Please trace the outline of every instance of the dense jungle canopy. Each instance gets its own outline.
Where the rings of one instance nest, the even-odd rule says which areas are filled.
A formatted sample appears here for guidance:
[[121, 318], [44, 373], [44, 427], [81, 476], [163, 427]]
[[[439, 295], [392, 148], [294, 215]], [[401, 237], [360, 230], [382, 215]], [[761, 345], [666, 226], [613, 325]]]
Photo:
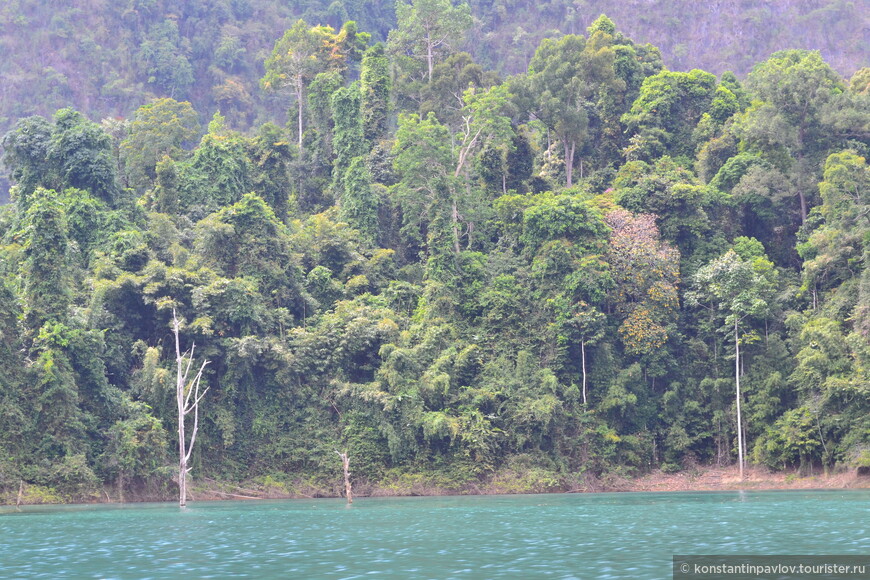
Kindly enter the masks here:
[[[738, 3], [627, 2], [453, 3], [449, 0], [283, 5], [262, 0], [92, 2], [75, 4], [10, 1], [1, 6], [3, 59], [0, 94], [3, 164], [12, 186], [10, 202], [0, 207], [0, 490], [8, 500], [26, 484], [34, 502], [87, 499], [109, 487], [118, 495], [167, 495], [176, 459], [174, 309], [182, 320], [181, 342], [207, 365], [193, 477], [277, 487], [338, 490], [341, 466], [334, 453], [347, 450], [356, 482], [384, 485], [417, 480], [454, 490], [494, 477], [513, 478], [517, 491], [561, 489], [580, 481], [736, 461], [741, 446], [752, 464], [803, 470], [870, 465], [870, 78], [866, 42], [851, 33], [864, 16], [848, 2], [774, 2], [750, 11]], [[793, 48], [795, 30], [823, 51]], [[639, 38], [662, 38], [663, 51]]]

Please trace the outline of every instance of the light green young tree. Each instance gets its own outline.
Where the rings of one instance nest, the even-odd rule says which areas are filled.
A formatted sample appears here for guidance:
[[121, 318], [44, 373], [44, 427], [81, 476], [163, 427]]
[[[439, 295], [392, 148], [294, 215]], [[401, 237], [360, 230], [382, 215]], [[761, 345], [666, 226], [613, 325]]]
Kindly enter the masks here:
[[462, 125], [455, 139], [457, 144], [454, 176], [459, 176], [466, 166], [468, 160], [488, 146], [497, 147], [508, 143], [513, 136], [513, 132], [509, 118], [510, 98], [507, 85], [501, 85], [486, 89], [469, 89], [463, 94]]
[[806, 242], [799, 244], [797, 249], [804, 261], [803, 268], [804, 288], [812, 293], [814, 309], [818, 303], [817, 292], [823, 292], [854, 277], [857, 273], [855, 266], [862, 258], [864, 247], [861, 240], [870, 227], [870, 170], [864, 158], [851, 151], [843, 151], [829, 156], [825, 165], [824, 179], [819, 185], [823, 203], [817, 210], [824, 220], [810, 234]]
[[[451, 140], [450, 129], [439, 122], [432, 112], [423, 120], [417, 114], [400, 116], [394, 149], [396, 170], [402, 177], [399, 188], [406, 214], [410, 216], [430, 215], [430, 219], [450, 224], [454, 252], [459, 253], [462, 236], [470, 236], [473, 229], [472, 185], [467, 162], [489, 145], [499, 145], [509, 142], [513, 134], [508, 116], [509, 96], [505, 85], [486, 90], [469, 89], [464, 95], [463, 124]], [[410, 208], [421, 205], [427, 209], [421, 211]], [[449, 217], [443, 215], [444, 208], [449, 208]], [[430, 234], [436, 231], [430, 228]]]
[[141, 107], [136, 111], [133, 121], [130, 125], [130, 134], [120, 143], [120, 153], [124, 163], [129, 183], [136, 188], [145, 189], [156, 176], [156, 165], [166, 156], [176, 161], [182, 156], [184, 143], [191, 143], [200, 135], [200, 126], [197, 113], [189, 102], [179, 102], [169, 98], [161, 98]]
[[727, 333], [733, 333], [734, 343], [738, 454], [740, 477], [743, 478], [745, 449], [741, 408], [741, 379], [740, 348], [741, 341], [749, 338], [750, 333], [741, 330], [752, 319], [762, 319], [769, 311], [775, 287], [775, 269], [763, 254], [746, 260], [733, 250], [729, 251], [698, 270], [692, 280], [692, 290], [686, 293], [687, 304], [706, 308], [715, 311], [725, 324], [721, 330]]

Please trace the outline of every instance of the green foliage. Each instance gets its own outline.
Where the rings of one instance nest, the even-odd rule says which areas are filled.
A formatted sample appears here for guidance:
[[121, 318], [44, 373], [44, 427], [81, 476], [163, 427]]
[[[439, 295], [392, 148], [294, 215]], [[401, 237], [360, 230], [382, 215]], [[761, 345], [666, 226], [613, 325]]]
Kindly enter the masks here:
[[[34, 500], [88, 500], [100, 484], [116, 486], [118, 496], [168, 493], [174, 358], [168, 335], [170, 306], [183, 317], [182, 341], [208, 360], [209, 397], [200, 418], [197, 472], [219, 479], [249, 479], [261, 489], [292, 490], [296, 480], [330, 489], [340, 476], [333, 452], [347, 449], [357, 480], [416, 492], [435, 482], [460, 491], [491, 477], [494, 488], [551, 490], [578, 479], [731, 460], [736, 435], [734, 381], [740, 379], [745, 431], [757, 460], [777, 468], [862, 463], [868, 449], [870, 298], [866, 93], [859, 73], [848, 87], [815, 53], [780, 52], [754, 70], [743, 88], [734, 75], [667, 71], [656, 47], [633, 43], [604, 15], [587, 28], [587, 38], [570, 33], [531, 47], [529, 31], [513, 30], [515, 53], [527, 50], [517, 76], [502, 84], [483, 48], [492, 38], [469, 29], [471, 8], [441, 0], [400, 4], [388, 48], [375, 44], [346, 17], [390, 8], [334, 3], [328, 8], [289, 6], [270, 12], [260, 0], [226, 3], [195, 20], [186, 4], [167, 18], [163, 2], [139, 3], [120, 29], [142, 47], [127, 54], [148, 72], [138, 88], [107, 78], [101, 98], [133, 112], [138, 91], [190, 97], [212, 120], [201, 138], [198, 114], [190, 103], [159, 97], [136, 111], [133, 121], [114, 118], [97, 125], [72, 109], [21, 120], [2, 140], [15, 203], [0, 212], [0, 492], [24, 482]], [[558, 4], [511, 8], [536, 23], [557, 9], [568, 33], [579, 27], [575, 11]], [[291, 25], [265, 62], [262, 94], [251, 89], [269, 27]], [[294, 105], [287, 126], [266, 122], [290, 102]], [[467, 32], [476, 54], [460, 52]], [[110, 48], [90, 46], [95, 59]], [[481, 4], [475, 15], [497, 13]]]
[[372, 179], [363, 157], [357, 157], [352, 160], [341, 181], [342, 191], [340, 210], [340, 216], [360, 232], [360, 237], [370, 245], [374, 246], [378, 235], [378, 199], [372, 189]]
[[291, 242], [285, 228], [262, 198], [253, 194], [245, 194], [240, 201], [211, 215], [199, 223], [196, 250], [204, 262], [228, 278], [245, 277], [256, 282], [259, 292], [263, 293], [274, 307], [287, 308], [301, 317], [304, 306], [299, 281], [300, 274], [291, 251]]
[[804, 406], [787, 412], [769, 429], [763, 438], [756, 442], [754, 453], [756, 461], [767, 464], [771, 467], [780, 469], [799, 464], [804, 473], [822, 444], [818, 437], [816, 421], [809, 409]]
[[115, 166], [112, 160], [112, 142], [100, 125], [87, 120], [84, 116], [70, 108], [58, 110], [52, 126], [47, 120], [37, 117], [31, 117], [20, 121], [17, 127], [4, 136], [2, 143], [7, 152], [4, 156], [4, 163], [19, 185], [17, 201], [21, 212], [27, 211], [30, 197], [38, 186], [59, 190], [71, 187], [87, 190], [93, 195], [112, 205], [117, 197]]
[[664, 71], [644, 79], [639, 95], [622, 119], [633, 136], [631, 146], [626, 152], [627, 158], [649, 160], [668, 154], [674, 156], [693, 154], [692, 133], [704, 113], [710, 111], [715, 118], [724, 120], [732, 108], [736, 109], [736, 103], [732, 101], [730, 105], [725, 97], [727, 89], [717, 91], [717, 83], [714, 75], [696, 69], [688, 73]]
[[431, 80], [419, 86], [404, 87], [406, 94], [397, 95], [400, 100], [403, 96], [409, 101], [408, 108], [413, 110], [416, 105], [419, 115], [424, 116], [431, 112], [435, 113], [439, 120], [456, 130], [462, 123], [461, 110], [464, 104], [463, 95], [468, 89], [488, 89], [499, 83], [496, 73], [486, 70], [479, 64], [474, 61], [471, 55], [465, 52], [459, 52], [449, 56], [434, 67]]
[[66, 320], [67, 310], [72, 298], [72, 292], [69, 268], [68, 251], [68, 230], [63, 206], [59, 203], [56, 192], [38, 188], [34, 193], [32, 202], [24, 217], [26, 241], [24, 245], [25, 265], [25, 294], [27, 298], [25, 316], [29, 328], [37, 331], [45, 322], [61, 322]]
[[587, 140], [594, 136], [597, 121], [605, 115], [606, 102], [605, 97], [610, 93], [624, 93], [627, 83], [615, 73], [616, 54], [611, 45], [612, 41], [603, 31], [597, 31], [588, 41], [581, 36], [568, 35], [558, 40], [544, 39], [529, 64], [528, 75], [517, 77], [511, 88], [517, 94], [520, 108], [545, 124], [562, 143], [566, 185], [570, 188], [573, 183], [573, 170], [575, 157], [587, 144]]
[[158, 87], [167, 93], [171, 97], [177, 96], [184, 97], [194, 81], [193, 68], [184, 51], [177, 21], [170, 19], [152, 25], [139, 48], [137, 58], [148, 75], [148, 83]]
[[607, 229], [598, 211], [580, 196], [570, 195], [555, 195], [551, 193], [544, 193], [530, 198], [523, 202], [529, 204], [523, 213], [523, 225], [520, 239], [530, 251], [534, 252], [546, 241], [561, 238], [568, 238], [579, 244], [588, 250], [594, 250]]
[[776, 286], [776, 271], [764, 255], [756, 256], [763, 247], [759, 248], [760, 244], [745, 240], [736, 246], [749, 257], [745, 260], [737, 251], [731, 250], [698, 271], [693, 278], [694, 290], [686, 297], [692, 304], [708, 304], [724, 316], [725, 327], [735, 327], [746, 318], [759, 320], [764, 318], [770, 310], [773, 293]]
[[335, 155], [333, 166], [333, 187], [340, 196], [339, 184], [348, 170], [353, 160], [367, 154], [362, 117], [360, 85], [354, 84], [349, 87], [336, 89], [333, 93], [331, 99], [334, 132], [333, 147]]
[[291, 206], [291, 198], [292, 186], [290, 179], [290, 171], [291, 165], [297, 152], [292, 149], [281, 129], [275, 125], [267, 123], [261, 126], [253, 144], [252, 161], [252, 184], [255, 191], [271, 206], [277, 217], [283, 221], [287, 221]]
[[418, 65], [413, 64], [413, 57], [425, 62], [428, 81], [432, 81], [434, 64], [455, 48], [472, 24], [471, 8], [465, 3], [454, 6], [451, 0], [413, 0], [407, 3], [400, 1], [395, 4], [397, 28], [389, 33], [389, 43], [392, 53], [408, 57], [399, 58], [400, 63], [414, 71]]
[[364, 137], [370, 144], [386, 136], [388, 127], [390, 104], [391, 81], [389, 69], [389, 60], [386, 55], [385, 48], [382, 43], [378, 43], [368, 49], [363, 57], [360, 81], [362, 120]]
[[615, 190], [614, 200], [622, 207], [636, 213], [649, 213], [657, 216], [656, 222], [664, 238], [676, 246], [680, 250], [684, 263], [696, 264], [704, 257], [709, 258], [709, 253], [717, 253], [722, 250], [723, 240], [717, 240], [714, 234], [714, 223], [719, 232], [728, 232], [729, 223], [728, 202], [713, 189], [700, 185], [692, 173], [668, 156], [664, 156], [651, 165], [641, 161], [630, 161], [621, 167], [613, 183]]
[[238, 134], [223, 135], [210, 132], [203, 137], [188, 164], [184, 165], [181, 177], [179, 200], [182, 207], [189, 208], [196, 205], [208, 211], [214, 211], [220, 207], [238, 202], [243, 195], [251, 191], [253, 170], [247, 151], [248, 143]]
[[184, 153], [183, 147], [192, 144], [199, 135], [200, 128], [197, 114], [188, 102], [179, 102], [167, 97], [154, 101], [139, 108], [136, 112], [128, 135], [121, 143], [121, 153], [130, 185], [139, 189], [145, 188], [156, 176], [156, 165], [166, 156], [177, 161]]
[[271, 55], [265, 62], [266, 75], [261, 79], [261, 87], [268, 91], [280, 91], [287, 90], [295, 97], [297, 112], [298, 144], [301, 148], [303, 141], [303, 132], [304, 102], [308, 86], [320, 72], [334, 71], [344, 74], [350, 65], [359, 60], [361, 49], [368, 41], [368, 34], [357, 34], [355, 22], [347, 22], [337, 34], [331, 26], [310, 26], [300, 19], [276, 42]]

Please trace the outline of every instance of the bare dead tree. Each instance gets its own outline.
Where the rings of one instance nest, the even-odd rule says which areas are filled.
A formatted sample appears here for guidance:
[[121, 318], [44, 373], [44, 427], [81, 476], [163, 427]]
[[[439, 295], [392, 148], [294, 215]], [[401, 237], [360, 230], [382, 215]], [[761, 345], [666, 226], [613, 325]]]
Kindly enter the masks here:
[[[192, 380], [188, 380], [194, 358], [195, 343], [192, 344], [190, 350], [182, 353], [180, 346], [180, 323], [173, 307], [173, 329], [175, 340], [177, 374], [176, 389], [176, 397], [178, 413], [179, 469], [179, 507], [185, 507], [187, 498], [187, 475], [191, 469], [188, 465], [197, 435], [198, 427], [198, 410], [199, 404], [207, 392], [208, 386], [200, 394], [200, 387], [203, 371], [210, 361], [204, 360], [198, 371]], [[192, 411], [194, 418], [189, 444], [185, 430], [185, 419]]]
[[343, 465], [345, 487], [347, 502], [349, 504], [353, 503], [352, 487], [350, 482], [349, 459], [347, 452], [340, 452], [336, 450], [336, 454], [341, 458]]

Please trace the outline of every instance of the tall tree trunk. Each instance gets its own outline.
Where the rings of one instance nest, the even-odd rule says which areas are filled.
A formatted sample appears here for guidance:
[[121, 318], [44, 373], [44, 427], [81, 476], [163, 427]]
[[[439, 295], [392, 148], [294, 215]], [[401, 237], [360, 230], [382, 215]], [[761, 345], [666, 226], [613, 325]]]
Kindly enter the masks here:
[[301, 151], [303, 140], [303, 84], [301, 75], [297, 75], [296, 82], [297, 111], [298, 117], [297, 116], [298, 130], [298, 145]]
[[587, 392], [586, 388], [587, 382], [586, 361], [585, 346], [585, 340], [581, 340], [581, 355], [582, 377], [582, 393], [583, 401], [584, 405], [587, 404]]
[[452, 210], [451, 214], [454, 248], [456, 254], [459, 254], [461, 250], [460, 245], [459, 220], [459, 216], [457, 204], [455, 198], [452, 201]]
[[734, 327], [735, 335], [735, 367], [736, 389], [737, 432], [738, 438], [738, 447], [739, 469], [740, 479], [742, 480], [744, 476], [744, 451], [741, 406], [740, 377], [740, 365], [739, 344], [738, 325], [736, 320]]
[[431, 33], [427, 31], [426, 37], [427, 53], [428, 75], [428, 81], [430, 84], [432, 80], [433, 70], [433, 42], [431, 38]]
[[575, 147], [576, 143], [572, 141], [569, 146], [569, 142], [564, 142], [565, 165], [566, 169], [566, 183], [567, 187], [571, 187], [573, 183], [573, 167]]
[[185, 406], [184, 402], [185, 388], [185, 383], [183, 358], [180, 350], [179, 327], [179, 323], [173, 309], [174, 328], [175, 332], [177, 377], [176, 388], [177, 412], [177, 423], [179, 454], [179, 473], [178, 477], [179, 493], [179, 507], [186, 507], [187, 491], [187, 456], [185, 426]]

